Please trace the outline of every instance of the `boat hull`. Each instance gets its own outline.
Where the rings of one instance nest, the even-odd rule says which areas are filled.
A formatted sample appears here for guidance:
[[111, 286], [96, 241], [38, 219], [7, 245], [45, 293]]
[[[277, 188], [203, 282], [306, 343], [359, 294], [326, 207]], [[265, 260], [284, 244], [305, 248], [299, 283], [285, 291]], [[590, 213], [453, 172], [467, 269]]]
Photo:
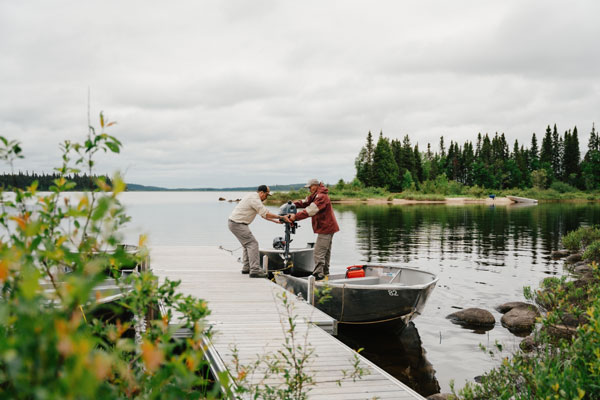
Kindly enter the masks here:
[[524, 203], [537, 204], [538, 202], [538, 200], [537, 199], [533, 199], [515, 196], [507, 196], [508, 199], [516, 203]]
[[[415, 270], [409, 270], [413, 273], [422, 273], [425, 282], [421, 283], [404, 285], [400, 284], [385, 284], [368, 285], [354, 284], [352, 279], [344, 279], [342, 283], [335, 280], [327, 281], [319, 281], [315, 283], [315, 294], [312, 302], [317, 308], [326, 313], [340, 322], [356, 323], [363, 322], [383, 322], [391, 320], [400, 319], [407, 323], [416, 316], [421, 314], [428, 298], [435, 287], [437, 280], [432, 274]], [[289, 291], [306, 299], [308, 294], [308, 282], [307, 278], [302, 278], [280, 274], [275, 275], [276, 282]]]
[[[293, 275], [300, 276], [310, 275], [314, 269], [314, 247], [310, 244], [304, 248], [293, 248], [289, 250], [293, 267], [289, 270]], [[264, 257], [266, 256], [268, 260], [268, 269], [270, 272], [275, 271], [280, 271], [285, 269], [284, 251], [275, 249], [259, 249], [260, 257], [260, 264], [263, 269]]]

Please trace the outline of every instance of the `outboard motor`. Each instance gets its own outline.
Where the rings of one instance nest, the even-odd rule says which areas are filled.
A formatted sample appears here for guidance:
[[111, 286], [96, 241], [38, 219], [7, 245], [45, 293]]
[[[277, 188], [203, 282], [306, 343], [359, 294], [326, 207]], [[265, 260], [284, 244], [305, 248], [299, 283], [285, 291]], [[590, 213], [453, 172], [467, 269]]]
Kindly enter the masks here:
[[[284, 250], [284, 257], [286, 270], [291, 264], [291, 256], [289, 252], [289, 246], [292, 240], [291, 238], [291, 234], [295, 234], [296, 229], [298, 226], [296, 222], [288, 223], [282, 220], [281, 220], [285, 225], [285, 237], [276, 237], [273, 241], [273, 246], [275, 249]], [[291, 202], [293, 201], [289, 201], [282, 205], [279, 210], [279, 215], [284, 216], [297, 213], [296, 206]]]

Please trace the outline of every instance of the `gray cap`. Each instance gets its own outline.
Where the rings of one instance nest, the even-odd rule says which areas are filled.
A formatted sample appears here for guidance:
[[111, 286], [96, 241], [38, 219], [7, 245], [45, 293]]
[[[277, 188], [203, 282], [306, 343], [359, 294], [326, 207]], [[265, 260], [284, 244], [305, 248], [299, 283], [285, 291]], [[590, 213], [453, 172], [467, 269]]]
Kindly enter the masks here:
[[310, 179], [306, 185], [303, 187], [308, 188], [313, 185], [320, 185], [320, 181], [317, 179]]

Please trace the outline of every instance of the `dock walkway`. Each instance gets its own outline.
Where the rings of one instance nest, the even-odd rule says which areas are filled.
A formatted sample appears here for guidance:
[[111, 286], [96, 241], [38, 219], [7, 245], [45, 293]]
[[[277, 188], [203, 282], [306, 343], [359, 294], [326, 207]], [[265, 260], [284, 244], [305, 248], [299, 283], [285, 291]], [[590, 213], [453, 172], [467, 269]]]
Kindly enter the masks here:
[[[252, 279], [240, 273], [241, 267], [234, 256], [216, 247], [194, 246], [157, 246], [152, 248], [151, 257], [152, 270], [159, 277], [182, 281], [179, 291], [206, 300], [211, 311], [208, 322], [214, 326], [215, 333], [210, 341], [224, 367], [232, 366], [233, 344], [237, 349], [239, 359], [243, 365], [249, 365], [261, 355], [280, 349], [285, 337], [280, 319], [284, 310], [278, 295], [285, 290], [267, 279]], [[315, 351], [310, 370], [316, 384], [309, 393], [309, 399], [424, 399], [420, 395], [360, 355], [360, 368], [367, 371], [366, 375], [354, 382], [348, 378], [343, 378], [342, 370], [351, 371], [355, 352], [330, 334], [336, 332], [336, 320], [291, 295], [298, 324], [297, 333], [304, 340], [304, 336]], [[263, 376], [250, 377], [251, 383], [258, 383]], [[335, 381], [342, 378], [342, 383], [339, 387]]]

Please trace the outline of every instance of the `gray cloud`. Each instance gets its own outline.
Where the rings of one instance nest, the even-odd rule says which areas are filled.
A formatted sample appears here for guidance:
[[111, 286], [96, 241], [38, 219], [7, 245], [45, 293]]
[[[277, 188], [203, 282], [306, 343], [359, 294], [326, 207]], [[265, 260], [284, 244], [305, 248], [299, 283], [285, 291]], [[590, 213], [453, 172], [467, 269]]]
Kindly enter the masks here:
[[510, 141], [543, 132], [546, 125], [556, 123], [561, 131], [578, 126], [584, 146], [592, 123], [599, 120], [600, 104], [599, 53], [594, 46], [600, 31], [596, 18], [600, 5], [590, 0], [571, 3], [559, 1], [505, 2], [471, 1], [376, 2], [354, 1], [284, 3], [272, 0], [219, 2], [105, 2], [93, 4], [63, 0], [55, 2], [2, 2], [0, 10], [0, 135], [22, 140], [27, 158], [16, 166], [23, 170], [48, 170], [58, 162], [58, 143], [64, 139], [83, 139], [87, 125], [87, 92], [90, 87], [92, 123], [101, 110], [118, 123], [110, 132], [123, 140], [123, 154], [101, 156], [101, 171], [124, 170], [129, 182], [177, 187], [254, 185], [261, 183], [302, 182], [312, 176], [331, 182], [354, 176], [354, 160], [369, 130], [395, 138], [407, 135], [424, 150], [429, 141], [436, 150], [440, 135], [448, 141], [475, 140], [477, 133], [504, 132]]

